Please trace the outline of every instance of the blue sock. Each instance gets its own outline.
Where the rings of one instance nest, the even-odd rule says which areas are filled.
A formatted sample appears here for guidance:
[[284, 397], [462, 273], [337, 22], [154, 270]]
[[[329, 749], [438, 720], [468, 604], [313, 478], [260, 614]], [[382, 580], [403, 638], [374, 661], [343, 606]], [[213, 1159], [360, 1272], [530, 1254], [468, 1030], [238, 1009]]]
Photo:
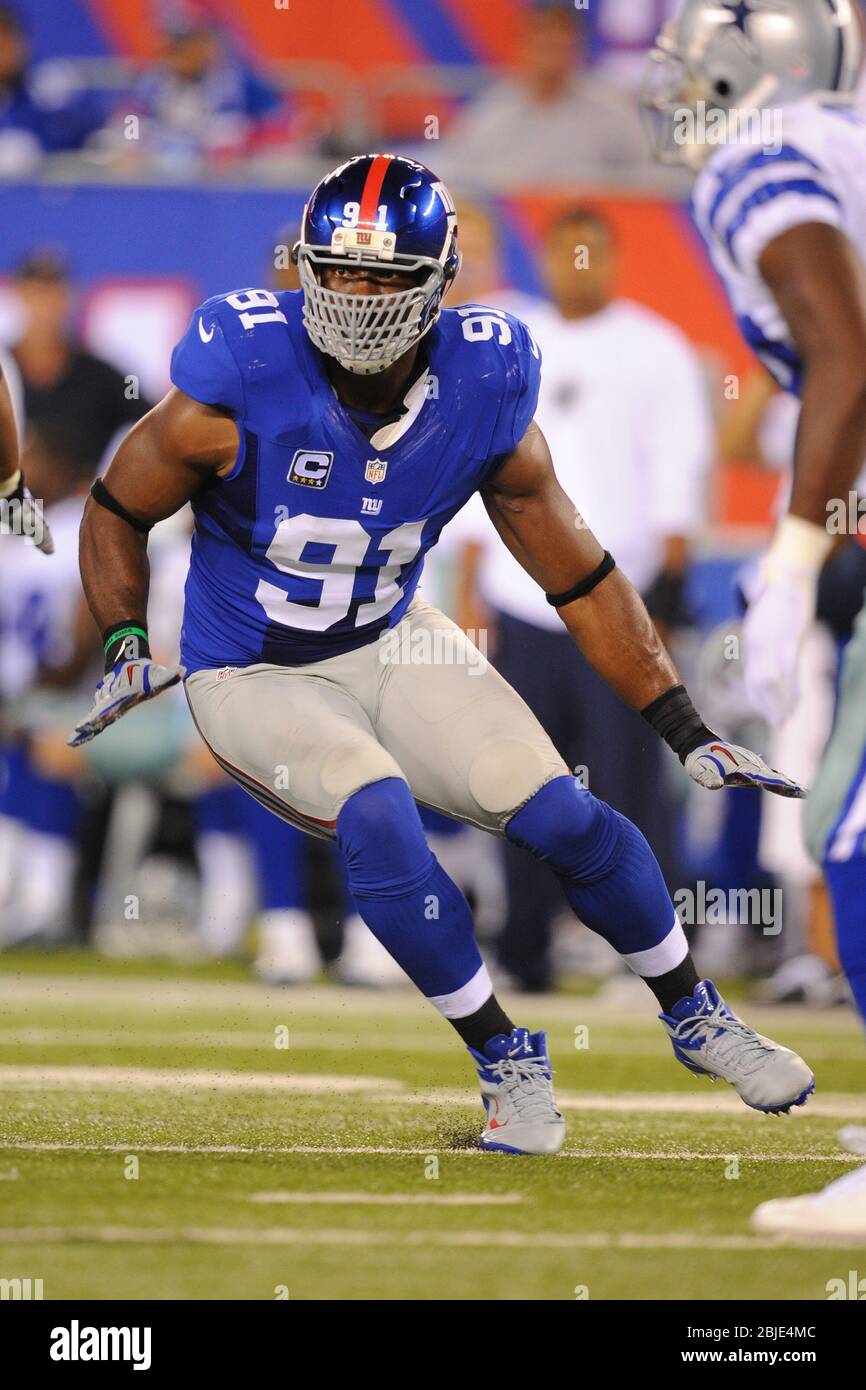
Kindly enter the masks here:
[[196, 829], [199, 834], [208, 832], [239, 833], [242, 824], [243, 802], [248, 796], [236, 785], [221, 785], [201, 792], [195, 800], [194, 809]]
[[846, 861], [824, 861], [823, 868], [832, 899], [839, 956], [861, 1016], [866, 1024], [866, 856], [860, 854]]
[[68, 783], [47, 778], [35, 770], [28, 760], [25, 782], [21, 788], [24, 797], [19, 815], [24, 824], [36, 831], [70, 840], [77, 834], [81, 815], [81, 804], [77, 790]]
[[307, 838], [303, 832], [274, 814], [253, 798], [242, 792], [244, 828], [254, 855], [262, 911], [298, 909], [308, 910], [309, 905], [307, 878], [308, 849]]
[[468, 903], [430, 851], [409, 786], [400, 778], [387, 778], [362, 788], [345, 802], [337, 819], [337, 840], [346, 865], [349, 887], [363, 920], [419, 989], [448, 1018], [462, 1017], [476, 1011], [491, 995], [490, 982], [475, 939], [474, 926]]
[[580, 921], [606, 939], [640, 976], [661, 976], [679, 965], [687, 955], [687, 945], [660, 869], [645, 838], [631, 822], [565, 775], [548, 782], [511, 818], [506, 833], [508, 838], [550, 865], [560, 879], [569, 902]]

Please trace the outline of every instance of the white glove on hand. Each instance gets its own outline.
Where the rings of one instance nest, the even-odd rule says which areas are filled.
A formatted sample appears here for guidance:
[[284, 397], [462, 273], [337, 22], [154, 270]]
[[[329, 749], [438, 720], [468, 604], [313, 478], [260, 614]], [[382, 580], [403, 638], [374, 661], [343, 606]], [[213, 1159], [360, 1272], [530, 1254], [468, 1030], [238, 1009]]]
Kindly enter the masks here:
[[702, 787], [713, 790], [729, 787], [754, 787], [786, 797], [805, 798], [808, 794], [804, 788], [782, 773], [768, 766], [760, 756], [750, 750], [717, 738], [696, 748], [685, 759], [684, 767], [689, 776]]
[[[0, 483], [0, 499], [8, 510], [13, 503], [20, 509], [20, 516], [15, 520], [14, 531], [30, 539], [37, 548], [46, 554], [54, 554], [55, 547], [48, 523], [45, 519], [42, 504], [33, 497], [24, 480], [22, 473], [19, 469], [14, 476]], [[13, 530], [11, 524], [8, 529]]]
[[799, 695], [798, 666], [802, 642], [815, 616], [818, 575], [832, 544], [832, 539], [825, 530], [797, 517], [789, 516], [782, 521], [772, 545], [760, 567], [755, 592], [751, 595], [742, 627], [745, 688], [757, 711], [773, 726], [783, 722], [793, 711]]
[[131, 709], [179, 682], [185, 674], [185, 668], [178, 666], [166, 668], [147, 658], [121, 660], [101, 679], [96, 688], [94, 703], [89, 713], [75, 728], [67, 744], [75, 747], [87, 742]]

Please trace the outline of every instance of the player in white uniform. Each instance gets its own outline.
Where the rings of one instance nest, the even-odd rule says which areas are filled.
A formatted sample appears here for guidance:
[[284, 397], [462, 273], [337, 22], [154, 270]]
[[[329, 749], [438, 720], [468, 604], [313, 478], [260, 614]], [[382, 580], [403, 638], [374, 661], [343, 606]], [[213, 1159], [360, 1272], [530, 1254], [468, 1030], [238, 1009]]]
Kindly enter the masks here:
[[[761, 566], [744, 625], [745, 679], [755, 704], [773, 725], [786, 718], [795, 704], [801, 644], [814, 618], [818, 575], [834, 543], [834, 519], [852, 494], [866, 451], [866, 122], [851, 103], [863, 53], [860, 22], [850, 0], [799, 0], [795, 7], [780, 0], [686, 0], [676, 20], [662, 31], [653, 55], [645, 101], [670, 139], [662, 155], [677, 153], [699, 171], [693, 194], [693, 213], [747, 340], [780, 383], [802, 399], [790, 503]], [[862, 611], [846, 654], [835, 727], [805, 816], [811, 851], [823, 866], [834, 903], [840, 957], [861, 1012], [866, 1019], [866, 609]], [[866, 1233], [866, 1167], [814, 1197], [765, 1203], [754, 1216], [760, 1230]]]

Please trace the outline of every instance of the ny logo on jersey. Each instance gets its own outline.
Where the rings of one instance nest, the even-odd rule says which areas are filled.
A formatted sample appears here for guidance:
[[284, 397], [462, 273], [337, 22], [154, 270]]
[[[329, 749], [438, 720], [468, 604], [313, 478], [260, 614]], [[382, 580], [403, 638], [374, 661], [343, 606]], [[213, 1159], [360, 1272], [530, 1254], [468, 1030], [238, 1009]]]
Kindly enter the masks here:
[[385, 478], [388, 466], [387, 462], [377, 458], [367, 461], [365, 468], [365, 480], [374, 485], [381, 483]]
[[376, 515], [380, 513], [383, 506], [382, 499], [376, 499], [364, 496], [361, 500], [361, 513]]
[[286, 480], [309, 487], [324, 488], [328, 480], [334, 457], [333, 452], [301, 449], [295, 452]]

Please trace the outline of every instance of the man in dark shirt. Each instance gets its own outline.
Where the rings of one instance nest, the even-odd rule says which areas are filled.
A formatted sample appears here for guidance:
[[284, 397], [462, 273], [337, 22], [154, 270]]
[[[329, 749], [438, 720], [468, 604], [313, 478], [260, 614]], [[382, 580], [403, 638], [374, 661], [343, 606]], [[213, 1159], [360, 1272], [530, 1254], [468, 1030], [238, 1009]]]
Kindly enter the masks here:
[[24, 313], [24, 331], [12, 350], [21, 376], [26, 424], [65, 437], [67, 454], [81, 467], [91, 467], [94, 474], [112, 438], [120, 429], [130, 426], [150, 409], [150, 403], [140, 395], [137, 378], [122, 375], [116, 368], [87, 351], [77, 342], [71, 329], [72, 291], [63, 259], [51, 251], [35, 251], [17, 267], [16, 278]]

